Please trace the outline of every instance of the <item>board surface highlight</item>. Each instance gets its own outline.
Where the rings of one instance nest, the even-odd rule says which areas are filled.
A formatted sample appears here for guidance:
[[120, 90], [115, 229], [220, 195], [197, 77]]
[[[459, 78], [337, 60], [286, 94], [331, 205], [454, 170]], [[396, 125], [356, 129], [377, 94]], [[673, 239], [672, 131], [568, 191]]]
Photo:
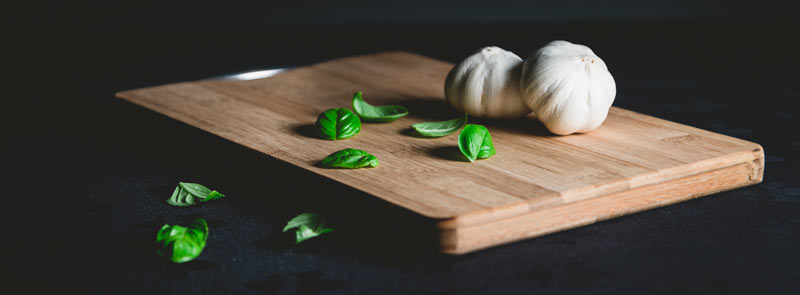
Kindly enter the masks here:
[[[437, 221], [442, 252], [459, 254], [513, 241], [545, 234], [760, 182], [763, 176], [763, 149], [758, 144], [614, 107], [603, 125], [592, 133], [555, 137], [533, 118], [506, 121], [470, 118], [470, 123], [484, 124], [491, 132], [497, 154], [491, 158], [470, 163], [457, 150], [457, 133], [439, 138], [417, 137], [409, 126], [413, 123], [451, 119], [459, 115], [444, 102], [443, 83], [452, 64], [405, 52], [386, 52], [339, 59], [290, 70], [270, 78], [246, 81], [216, 80], [179, 83], [120, 92], [117, 96], [286, 162], [349, 186]], [[330, 141], [314, 137], [314, 124], [317, 116], [327, 108], [350, 107], [352, 93], [362, 91], [366, 101], [374, 105], [397, 104], [409, 107], [410, 115], [390, 123], [363, 123], [361, 132], [348, 140]], [[380, 167], [350, 170], [317, 168], [315, 164], [330, 153], [349, 147], [366, 150], [380, 159]]]

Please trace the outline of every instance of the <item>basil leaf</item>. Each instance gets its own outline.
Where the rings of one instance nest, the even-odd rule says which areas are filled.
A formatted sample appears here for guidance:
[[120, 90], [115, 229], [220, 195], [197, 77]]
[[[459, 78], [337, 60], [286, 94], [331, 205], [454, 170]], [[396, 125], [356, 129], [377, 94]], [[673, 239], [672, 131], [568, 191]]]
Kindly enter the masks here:
[[199, 256], [205, 246], [208, 235], [208, 227], [206, 222], [203, 218], [199, 218], [187, 227], [164, 224], [157, 234], [156, 241], [158, 245], [157, 251], [158, 255], [167, 258], [176, 263], [182, 263], [190, 261]]
[[412, 128], [417, 131], [420, 135], [427, 137], [438, 137], [445, 136], [451, 134], [465, 126], [467, 122], [467, 114], [465, 113], [463, 117], [461, 117], [445, 121], [435, 122], [427, 122], [412, 124]]
[[334, 229], [326, 227], [324, 218], [314, 213], [302, 213], [291, 219], [283, 229], [283, 233], [296, 228], [295, 235], [295, 245], [308, 239], [313, 238], [326, 233], [332, 232]]
[[211, 190], [204, 186], [200, 184], [179, 182], [179, 186], [186, 190], [189, 194], [197, 196], [203, 198], [211, 193]]
[[320, 167], [325, 168], [347, 168], [351, 169], [369, 167], [377, 167], [379, 163], [378, 159], [373, 155], [370, 154], [363, 150], [348, 148], [336, 152], [324, 158], [320, 163]]
[[373, 106], [364, 101], [362, 96], [362, 92], [357, 92], [353, 95], [352, 104], [353, 109], [364, 121], [371, 122], [390, 122], [407, 115], [408, 111], [404, 106], [395, 105]]
[[482, 159], [490, 157], [496, 154], [490, 134], [487, 128], [481, 125], [472, 124], [468, 124], [462, 130], [459, 135], [458, 144], [460, 151], [472, 162], [478, 159]]
[[212, 191], [205, 199], [201, 199], [201, 202], [206, 202], [217, 199], [225, 197], [226, 196], [216, 191]]
[[200, 202], [206, 202], [224, 197], [226, 196], [216, 191], [213, 191], [200, 184], [179, 182], [171, 197], [167, 201], [168, 204], [175, 206], [190, 206]]
[[323, 139], [334, 140], [346, 139], [355, 135], [361, 130], [361, 122], [359, 117], [346, 108], [333, 108], [325, 111], [317, 117], [316, 127], [320, 135]]

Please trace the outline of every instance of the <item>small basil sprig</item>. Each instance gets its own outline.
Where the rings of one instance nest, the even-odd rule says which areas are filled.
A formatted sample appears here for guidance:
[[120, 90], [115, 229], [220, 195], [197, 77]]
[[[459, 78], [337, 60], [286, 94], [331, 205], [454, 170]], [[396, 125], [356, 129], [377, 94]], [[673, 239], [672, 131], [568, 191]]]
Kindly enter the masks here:
[[168, 204], [175, 206], [188, 206], [196, 204], [198, 202], [206, 202], [224, 197], [226, 196], [214, 190], [213, 191], [200, 184], [179, 182], [172, 195], [167, 201]]
[[346, 139], [355, 135], [361, 130], [361, 122], [359, 117], [346, 108], [333, 108], [325, 111], [317, 117], [316, 128], [319, 134], [323, 139], [334, 140]]
[[467, 122], [467, 115], [465, 112], [464, 116], [457, 118], [445, 121], [433, 122], [427, 122], [412, 124], [412, 128], [416, 131], [423, 136], [428, 137], [440, 137], [445, 136], [451, 134], [465, 126]]
[[320, 163], [320, 167], [325, 168], [346, 168], [351, 169], [369, 167], [377, 167], [379, 163], [378, 159], [374, 156], [363, 150], [350, 148], [348, 148], [336, 152], [324, 158]]
[[459, 149], [471, 163], [477, 159], [483, 159], [488, 158], [496, 154], [490, 134], [487, 128], [481, 125], [471, 124], [467, 124], [462, 130], [459, 135], [458, 142]]
[[190, 261], [199, 256], [205, 246], [208, 235], [208, 227], [206, 222], [203, 218], [199, 218], [187, 227], [166, 224], [157, 232], [156, 243], [158, 244], [157, 253], [161, 256], [167, 258], [176, 263], [182, 263]]
[[332, 231], [334, 229], [326, 227], [324, 218], [317, 214], [313, 213], [302, 213], [291, 219], [283, 229], [283, 233], [295, 228], [295, 244], [296, 244]]
[[362, 92], [357, 92], [353, 95], [352, 104], [353, 109], [360, 118], [367, 122], [390, 122], [407, 115], [408, 111], [405, 107], [397, 105], [372, 106], [365, 101], [362, 96]]

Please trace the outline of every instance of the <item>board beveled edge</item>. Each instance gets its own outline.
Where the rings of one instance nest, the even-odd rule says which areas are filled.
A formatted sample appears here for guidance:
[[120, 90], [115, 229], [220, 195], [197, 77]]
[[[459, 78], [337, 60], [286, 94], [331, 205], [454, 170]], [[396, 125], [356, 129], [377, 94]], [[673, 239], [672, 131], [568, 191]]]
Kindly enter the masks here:
[[[733, 189], [757, 184], [763, 181], [764, 165], [764, 149], [760, 146], [752, 151], [756, 156], [753, 160], [707, 171], [664, 182], [651, 184], [628, 190], [539, 210], [520, 215], [476, 225], [456, 227], [448, 226], [438, 226], [438, 235], [439, 251], [448, 254], [463, 254], [505, 244], [591, 224], [601, 221], [677, 203]], [[439, 224], [448, 222], [448, 220], [441, 220]], [[621, 202], [627, 205], [620, 206]]]

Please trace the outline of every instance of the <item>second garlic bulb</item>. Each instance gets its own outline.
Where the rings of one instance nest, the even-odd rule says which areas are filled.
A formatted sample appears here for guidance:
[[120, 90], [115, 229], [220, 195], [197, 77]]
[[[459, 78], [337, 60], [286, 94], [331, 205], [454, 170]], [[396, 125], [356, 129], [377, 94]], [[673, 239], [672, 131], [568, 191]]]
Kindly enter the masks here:
[[450, 104], [457, 109], [465, 112], [472, 116], [492, 118], [517, 118], [525, 116], [531, 112], [520, 97], [519, 83], [522, 66], [522, 59], [515, 54], [498, 47], [486, 47], [472, 55], [454, 67], [447, 76], [445, 83], [445, 97]]
[[529, 57], [524, 63], [522, 72], [521, 89], [523, 101], [534, 110], [535, 114], [551, 132], [560, 135], [589, 132], [599, 127], [605, 120], [616, 95], [615, 82], [603, 61], [589, 47], [564, 41], [552, 41]]

